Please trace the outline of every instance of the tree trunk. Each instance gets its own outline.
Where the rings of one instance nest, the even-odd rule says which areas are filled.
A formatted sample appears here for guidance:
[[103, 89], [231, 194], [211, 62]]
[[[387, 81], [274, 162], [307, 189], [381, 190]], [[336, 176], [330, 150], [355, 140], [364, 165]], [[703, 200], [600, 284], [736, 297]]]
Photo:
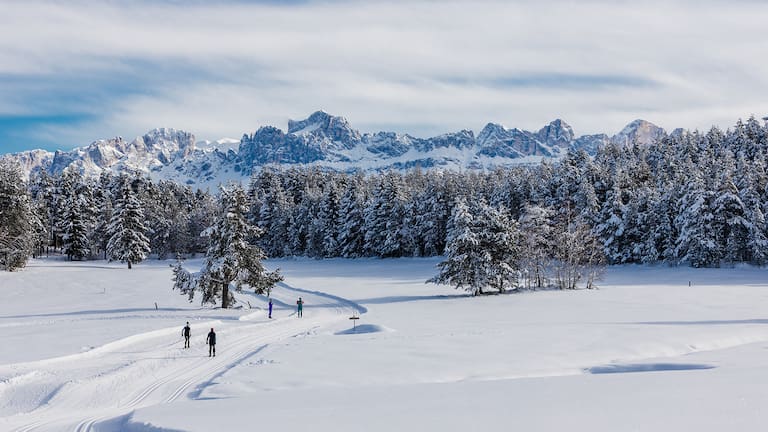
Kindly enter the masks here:
[[130, 260], [127, 261], [128, 265], [128, 269], [132, 269], [132, 264]]
[[228, 300], [229, 294], [229, 286], [228, 282], [223, 282], [222, 285], [222, 308], [225, 309], [229, 307], [229, 298]]

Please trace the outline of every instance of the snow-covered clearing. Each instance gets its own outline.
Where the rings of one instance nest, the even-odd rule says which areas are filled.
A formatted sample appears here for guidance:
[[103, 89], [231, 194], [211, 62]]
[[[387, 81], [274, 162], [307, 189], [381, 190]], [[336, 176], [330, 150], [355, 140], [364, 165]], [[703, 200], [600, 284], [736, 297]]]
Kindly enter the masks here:
[[[271, 260], [267, 266], [281, 268], [287, 280], [273, 291], [274, 319], [267, 318], [265, 298], [246, 293], [240, 294], [242, 309], [203, 308], [172, 291], [169, 262], [149, 261], [129, 270], [118, 264], [98, 262], [69, 263], [57, 259], [33, 260], [23, 272], [0, 272], [0, 329], [4, 342], [0, 354], [0, 431], [92, 430], [96, 431], [335, 430], [459, 430], [682, 431], [763, 430], [768, 402], [768, 272], [754, 268], [694, 270], [659, 267], [611, 267], [599, 290], [567, 292], [554, 291], [468, 298], [452, 288], [423, 284], [435, 271], [436, 259], [360, 260]], [[204, 335], [213, 326], [218, 334], [217, 356], [209, 359]], [[187, 320], [192, 326], [192, 348], [184, 349], [180, 331]], [[295, 316], [295, 301], [300, 295], [306, 303], [303, 319]], [[351, 316], [360, 316], [353, 332]]]

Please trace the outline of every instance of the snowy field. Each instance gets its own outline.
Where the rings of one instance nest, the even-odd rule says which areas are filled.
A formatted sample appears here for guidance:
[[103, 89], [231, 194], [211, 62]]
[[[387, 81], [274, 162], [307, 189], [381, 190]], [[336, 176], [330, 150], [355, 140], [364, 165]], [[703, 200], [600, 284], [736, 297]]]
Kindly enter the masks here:
[[[423, 283], [434, 274], [438, 259], [358, 260], [271, 260], [267, 267], [281, 267], [286, 279], [273, 293], [275, 308], [273, 319], [267, 318], [265, 298], [245, 293], [238, 295], [242, 308], [224, 311], [191, 303], [171, 289], [170, 262], [149, 261], [128, 270], [122, 265], [98, 261], [78, 263], [50, 259], [33, 261], [22, 272], [0, 272], [0, 431], [286, 431], [508, 430], [523, 431], [763, 431], [768, 420], [768, 271], [754, 268], [694, 270], [659, 267], [612, 267], [598, 290], [567, 292], [554, 291], [469, 298], [453, 289]], [[217, 356], [209, 359], [204, 335], [213, 326], [218, 334]], [[192, 348], [184, 349], [180, 331], [187, 320], [192, 326]], [[295, 301], [300, 296], [306, 301], [303, 319], [295, 316]], [[352, 315], [360, 316], [353, 333]]]

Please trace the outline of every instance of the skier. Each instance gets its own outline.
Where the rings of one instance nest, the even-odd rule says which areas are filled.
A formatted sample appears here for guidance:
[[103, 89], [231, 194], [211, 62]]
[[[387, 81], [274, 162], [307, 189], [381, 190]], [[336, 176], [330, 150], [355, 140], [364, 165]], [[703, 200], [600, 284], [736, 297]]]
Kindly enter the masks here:
[[207, 343], [209, 346], [209, 357], [214, 356], [215, 358], [216, 349], [215, 351], [216, 339], [216, 333], [215, 333], [213, 328], [210, 329], [212, 330], [208, 333], [207, 338]]
[[272, 318], [273, 303], [271, 298], [270, 297], [268, 307], [269, 311], [269, 315], [268, 318]]
[[182, 336], [183, 336], [185, 340], [185, 344], [184, 348], [189, 348], [190, 344], [191, 329], [189, 323], [190, 322], [187, 322], [185, 327], [183, 327], [182, 332]]
[[302, 317], [303, 315], [303, 301], [300, 296], [297, 302], [297, 315], [298, 317]]

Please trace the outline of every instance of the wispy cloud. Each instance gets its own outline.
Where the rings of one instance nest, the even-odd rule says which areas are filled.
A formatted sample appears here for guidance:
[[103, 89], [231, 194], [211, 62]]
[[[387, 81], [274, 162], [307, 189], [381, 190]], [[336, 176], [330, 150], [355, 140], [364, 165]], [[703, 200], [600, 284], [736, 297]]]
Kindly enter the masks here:
[[345, 117], [365, 131], [386, 124], [398, 131], [424, 135], [467, 128], [478, 129], [489, 120], [532, 130], [559, 116], [572, 124], [577, 133], [614, 132], [634, 118], [644, 118], [666, 127], [707, 128], [713, 124], [729, 127], [738, 117], [768, 113], [768, 57], [768, 34], [762, 17], [768, 15], [768, 5], [751, 1], [734, 8], [731, 2], [612, 2], [454, 1], [372, 2], [298, 1], [136, 2], [63, 2], [37, 1], [4, 3], [0, 21], [0, 119], [0, 151], [32, 146], [68, 147], [115, 135], [133, 136], [155, 127], [187, 128], [202, 139], [237, 136], [268, 123], [284, 128], [288, 118], [300, 118], [319, 108]]
[[464, 86], [479, 86], [502, 89], [509, 88], [531, 88], [557, 90], [564, 90], [596, 91], [622, 87], [652, 87], [660, 84], [651, 79], [637, 76], [623, 75], [575, 74], [542, 72], [514, 76], [494, 77], [458, 77], [439, 79], [437, 81]]

